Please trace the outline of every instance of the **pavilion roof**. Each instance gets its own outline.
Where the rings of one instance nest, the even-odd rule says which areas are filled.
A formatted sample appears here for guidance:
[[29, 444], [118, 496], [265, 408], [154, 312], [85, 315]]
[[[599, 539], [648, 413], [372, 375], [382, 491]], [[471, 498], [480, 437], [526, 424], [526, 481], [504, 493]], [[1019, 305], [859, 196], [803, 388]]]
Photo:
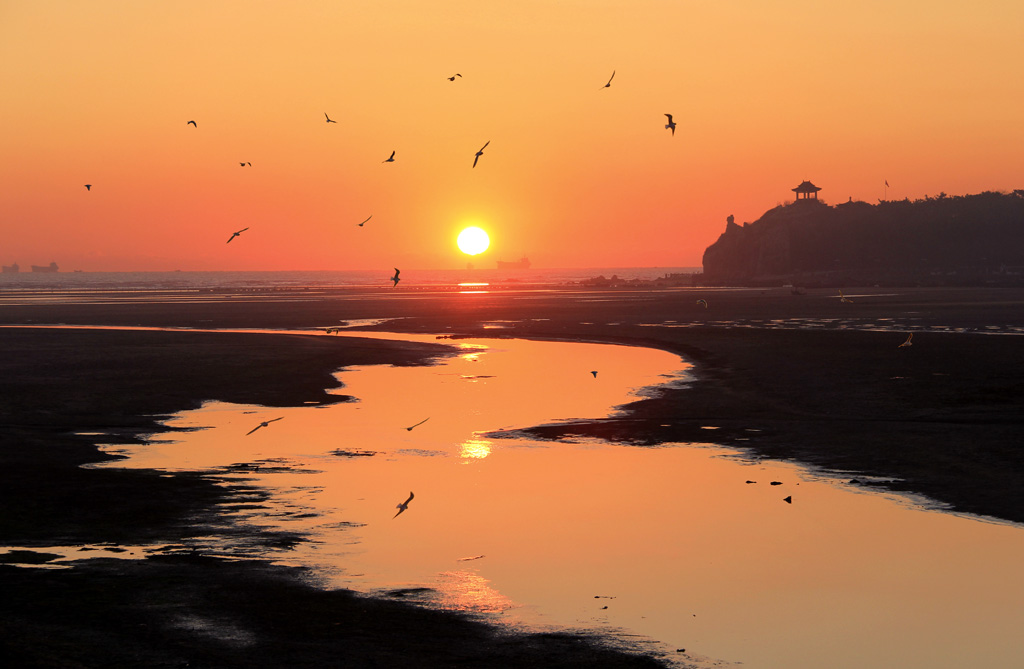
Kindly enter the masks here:
[[803, 193], [816, 192], [821, 190], [821, 188], [816, 186], [812, 183], [805, 180], [795, 188], [791, 189], [797, 193]]

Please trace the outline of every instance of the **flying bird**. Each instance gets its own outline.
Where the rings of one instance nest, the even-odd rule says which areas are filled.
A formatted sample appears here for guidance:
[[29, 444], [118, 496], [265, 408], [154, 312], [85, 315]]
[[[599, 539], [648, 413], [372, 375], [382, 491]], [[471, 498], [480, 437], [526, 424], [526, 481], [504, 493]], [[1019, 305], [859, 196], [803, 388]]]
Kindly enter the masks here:
[[268, 427], [270, 423], [278, 421], [284, 418], [282, 417], [277, 418], [265, 421], [262, 422], [246, 434], [246, 436], [250, 435], [260, 429], [266, 427]]
[[395, 153], [394, 149], [389, 158], [381, 162], [394, 162]]
[[475, 167], [480, 156], [482, 156], [484, 150], [489, 144], [489, 139], [481, 149], [476, 152], [473, 163], [473, 167]]
[[234, 238], [240, 236], [241, 233], [249, 229], [249, 227], [240, 230], [233, 233], [226, 243], [230, 243]]
[[841, 303], [852, 303], [852, 300], [846, 297], [841, 289], [839, 289], [839, 295]]
[[398, 511], [393, 518], [395, 518], [406, 510], [407, 510], [409, 504], [413, 499], [415, 495], [411, 491], [409, 497], [405, 501], [400, 503], [396, 507]]
[[410, 426], [405, 428], [407, 431], [411, 431], [416, 427], [425, 423], [428, 419], [429, 421], [429, 417], [421, 421]]
[[706, 309], [708, 308], [708, 304], [706, 300], [704, 299], [698, 299], [695, 304], [702, 305]]
[[337, 121], [331, 120], [325, 111], [326, 122], [329, 123], [337, 123]]
[[667, 114], [663, 114], [668, 118], [668, 122], [665, 126], [666, 129], [670, 129], [673, 136], [674, 136], [674, 132], [676, 127], [676, 123], [673, 120], [672, 114], [665, 113]]
[[358, 224], [358, 227], [363, 227], [365, 223], [369, 221], [372, 217], [372, 215], [370, 216], [362, 222]]
[[792, 504], [792, 496], [788, 496], [782, 500], [786, 502], [787, 503]]
[[193, 120], [191, 120], [186, 123], [189, 124], [190, 124], [197, 128], [197, 125], [195, 121]]
[[250, 166], [251, 166], [251, 162], [242, 162], [238, 163], [243, 167], [247, 165]]
[[400, 272], [401, 271], [397, 268], [393, 268], [395, 269], [395, 274], [388, 279], [393, 281], [393, 287], [397, 286], [397, 284], [400, 280], [399, 276]]
[[913, 332], [909, 333], [907, 339], [903, 343], [898, 346], [898, 348], [908, 347], [912, 346], [912, 342]]
[[598, 373], [596, 370], [592, 370], [590, 373], [592, 374], [594, 378], [596, 378]]
[[454, 81], [456, 78], [457, 77], [461, 78], [462, 76], [461, 74], [457, 73], [447, 78], [450, 81]]
[[91, 190], [91, 184], [86, 184], [84, 185], [87, 190], [87, 191]]
[[608, 81], [603, 87], [604, 88], [610, 87], [611, 83], [614, 78], [615, 74], [615, 73], [614, 69], [613, 72], [611, 76]]

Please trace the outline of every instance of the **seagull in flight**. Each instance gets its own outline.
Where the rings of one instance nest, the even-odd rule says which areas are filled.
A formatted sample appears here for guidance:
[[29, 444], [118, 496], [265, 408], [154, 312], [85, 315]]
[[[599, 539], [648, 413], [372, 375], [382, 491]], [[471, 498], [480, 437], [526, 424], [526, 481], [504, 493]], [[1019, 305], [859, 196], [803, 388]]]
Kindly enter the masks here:
[[613, 69], [613, 72], [607, 83], [602, 88], [606, 88], [610, 87], [612, 80], [613, 79], [615, 75], [615, 71]]
[[85, 184], [84, 186], [89, 192], [91, 189], [91, 184]]
[[381, 162], [394, 162], [395, 153], [394, 149], [389, 158]]
[[326, 122], [329, 123], [337, 123], [337, 121], [331, 120], [325, 111]]
[[595, 370], [592, 370], [590, 373], [592, 374], [595, 379], [599, 373]]
[[234, 238], [240, 236], [241, 233], [249, 229], [249, 227], [240, 230], [233, 233], [226, 243], [230, 243]]
[[397, 284], [400, 280], [399, 276], [400, 272], [401, 271], [397, 268], [393, 268], [395, 269], [395, 274], [391, 277], [388, 279], [393, 281], [393, 287], [397, 286]]
[[415, 424], [405, 428], [407, 431], [411, 431], [416, 427], [423, 424], [424, 423], [428, 420], [429, 420], [429, 416], [428, 418], [422, 420]]
[[703, 305], [706, 310], [708, 307], [707, 301], [703, 299], [698, 299], [695, 304]]
[[186, 123], [189, 124], [190, 124], [197, 128], [197, 125], [195, 121], [193, 120], [191, 120]]
[[363, 227], [365, 223], [369, 221], [372, 217], [372, 215], [370, 216], [362, 222], [358, 224], [357, 223], [358, 227]]
[[461, 74], [457, 73], [456, 74], [447, 78], [450, 81], [454, 81], [456, 78], [457, 77], [461, 78], [462, 76]]
[[841, 289], [839, 289], [839, 295], [841, 303], [852, 303], [852, 300], [846, 297]]
[[903, 343], [898, 346], [898, 348], [908, 347], [912, 346], [912, 342], [913, 332], [909, 333], [907, 339]]
[[242, 162], [238, 163], [243, 167], [247, 165], [250, 166], [251, 166], [251, 162]]
[[481, 149], [476, 152], [473, 163], [473, 167], [475, 167], [480, 156], [482, 156], [484, 150], [489, 144], [489, 139]]
[[673, 136], [674, 136], [674, 132], [676, 127], [676, 123], [673, 120], [672, 114], [665, 113], [667, 114], [663, 114], [668, 118], [668, 122], [665, 126], [666, 129], [670, 129]]
[[246, 436], [250, 435], [260, 429], [266, 427], [268, 427], [270, 423], [278, 421], [284, 418], [282, 417], [277, 418], [265, 421], [262, 422], [246, 434]]
[[405, 501], [400, 503], [396, 507], [398, 511], [393, 518], [395, 518], [406, 510], [407, 510], [409, 504], [413, 499], [415, 495], [411, 491], [409, 497]]

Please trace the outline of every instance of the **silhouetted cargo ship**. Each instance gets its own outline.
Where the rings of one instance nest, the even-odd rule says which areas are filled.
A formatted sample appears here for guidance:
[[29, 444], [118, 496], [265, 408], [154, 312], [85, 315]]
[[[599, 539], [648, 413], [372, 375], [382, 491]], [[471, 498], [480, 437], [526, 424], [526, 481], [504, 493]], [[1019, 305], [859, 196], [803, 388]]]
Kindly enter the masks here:
[[525, 256], [516, 261], [505, 261], [497, 260], [497, 269], [528, 269], [531, 265], [530, 260]]
[[2, 266], [2, 273], [17, 273], [21, 270], [19, 266], [16, 262], [10, 266], [5, 266], [7, 265]]
[[55, 262], [51, 262], [48, 266], [43, 266], [31, 265], [31, 271], [35, 273], [54, 273], [58, 272], [58, 267]]

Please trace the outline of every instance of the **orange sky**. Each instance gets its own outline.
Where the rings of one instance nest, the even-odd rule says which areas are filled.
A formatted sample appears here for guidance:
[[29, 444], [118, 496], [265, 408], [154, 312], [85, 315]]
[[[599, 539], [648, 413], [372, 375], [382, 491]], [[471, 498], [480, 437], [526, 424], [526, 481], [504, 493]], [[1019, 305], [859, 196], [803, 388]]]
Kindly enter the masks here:
[[[883, 198], [885, 180], [894, 199], [1024, 188], [1024, 77], [1024, 4], [1016, 0], [978, 2], [870, 1], [842, 5], [817, 1], [535, 0], [257, 2], [253, 1], [73, 2], [0, 0], [0, 262], [26, 265], [56, 262], [65, 270], [230, 270], [456, 268], [469, 260], [454, 245], [459, 230], [474, 223], [490, 232], [492, 247], [473, 261], [482, 268], [527, 254], [537, 267], [696, 266], [731, 214], [745, 222], [793, 196], [790, 189], [806, 178], [817, 184], [826, 203]], [[678, 124], [674, 137], [664, 128], [666, 111]], [[491, 141], [475, 170], [474, 152]], [[228, 246], [231, 231], [251, 228]], [[395, 163], [381, 163], [395, 149]]]

